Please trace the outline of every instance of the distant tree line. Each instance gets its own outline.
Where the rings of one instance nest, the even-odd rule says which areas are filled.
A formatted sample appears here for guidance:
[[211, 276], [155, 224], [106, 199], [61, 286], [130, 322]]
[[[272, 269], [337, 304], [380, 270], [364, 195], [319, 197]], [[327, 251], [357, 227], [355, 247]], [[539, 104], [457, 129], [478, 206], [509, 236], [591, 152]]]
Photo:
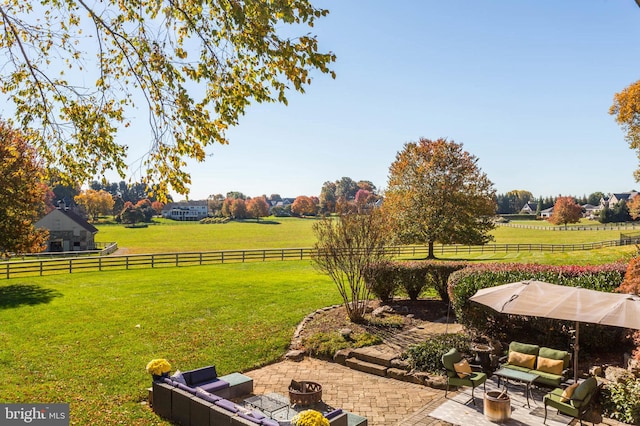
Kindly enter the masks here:
[[368, 206], [373, 205], [380, 197], [375, 186], [371, 181], [365, 180], [356, 181], [349, 177], [343, 177], [339, 180], [324, 182], [320, 192], [320, 197], [303, 195], [292, 198], [282, 198], [279, 194], [263, 195], [256, 197], [249, 197], [238, 191], [231, 191], [224, 194], [216, 194], [208, 196], [208, 207], [210, 215], [216, 217], [226, 217], [234, 219], [258, 219], [269, 215], [280, 216], [294, 216], [298, 217], [331, 214], [350, 208], [361, 210]]
[[[526, 204], [530, 202], [536, 204], [538, 215], [540, 211], [553, 207], [560, 196], [555, 197], [549, 196], [535, 198], [531, 192], [524, 190], [513, 190], [503, 194], [496, 194], [497, 214], [518, 214]], [[580, 197], [572, 196], [576, 203], [580, 205], [589, 204], [596, 206], [600, 204], [600, 200], [604, 197], [604, 192], [594, 192], [588, 196], [584, 195]]]
[[138, 222], [150, 222], [154, 216], [159, 215], [164, 205], [155, 198], [147, 185], [142, 183], [129, 184], [124, 181], [117, 183], [93, 181], [86, 190], [76, 187], [54, 183], [51, 190], [51, 208], [58, 207], [58, 203], [62, 202], [68, 207], [73, 208], [75, 212], [95, 222], [100, 216], [112, 215], [117, 222], [131, 224]]
[[375, 203], [380, 197], [375, 186], [371, 181], [365, 180], [355, 181], [349, 177], [344, 177], [335, 181], [328, 181], [323, 184], [321, 189], [319, 198], [318, 213], [323, 214], [331, 214], [341, 210], [346, 205], [351, 204], [362, 207], [362, 206]]

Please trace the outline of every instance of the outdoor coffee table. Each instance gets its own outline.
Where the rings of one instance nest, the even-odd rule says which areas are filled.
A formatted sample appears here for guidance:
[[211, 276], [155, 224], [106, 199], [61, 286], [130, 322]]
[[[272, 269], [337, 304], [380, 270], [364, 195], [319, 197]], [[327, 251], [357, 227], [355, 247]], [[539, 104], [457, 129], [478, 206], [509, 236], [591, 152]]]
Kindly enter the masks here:
[[531, 384], [540, 376], [538, 375], [524, 372], [507, 368], [501, 368], [494, 373], [498, 378], [498, 386], [500, 386], [500, 379], [503, 378], [505, 379], [505, 390], [508, 390], [508, 384], [509, 380], [526, 384], [525, 394], [527, 403], [527, 407], [530, 408], [529, 395], [533, 398], [531, 391]]
[[280, 398], [280, 395], [276, 394], [268, 394], [266, 395], [258, 395], [250, 397], [244, 400], [245, 403], [252, 407], [256, 408], [272, 418], [274, 418], [274, 414], [279, 411], [289, 407], [289, 402], [284, 397]]

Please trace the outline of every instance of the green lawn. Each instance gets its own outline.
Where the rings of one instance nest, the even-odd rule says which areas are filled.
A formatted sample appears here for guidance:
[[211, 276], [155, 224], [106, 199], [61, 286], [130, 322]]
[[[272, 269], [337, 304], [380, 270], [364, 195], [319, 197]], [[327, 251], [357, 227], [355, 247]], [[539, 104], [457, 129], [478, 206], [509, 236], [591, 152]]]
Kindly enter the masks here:
[[[618, 240], [622, 231], [612, 230], [586, 231], [552, 230], [559, 227], [551, 227], [547, 230], [537, 229], [530, 229], [499, 226], [490, 233], [495, 237], [494, 243], [503, 244], [521, 243], [542, 244], [573, 244], [597, 242], [603, 241]], [[630, 230], [628, 232], [634, 232]]]
[[0, 282], [0, 364], [4, 373], [0, 388], [2, 402], [67, 402], [71, 404], [72, 424], [160, 424], [159, 419], [141, 404], [152, 381], [144, 368], [149, 360], [160, 357], [168, 359], [174, 368], [185, 370], [215, 363], [220, 374], [244, 370], [278, 360], [287, 348], [295, 327], [305, 315], [320, 307], [338, 303], [340, 298], [329, 279], [316, 272], [308, 262], [271, 262], [261, 263], [49, 276], [35, 279], [13, 279]]
[[126, 228], [121, 225], [97, 225], [99, 231], [96, 235], [96, 241], [103, 242], [117, 242], [120, 248], [126, 249], [127, 253], [158, 253], [169, 252], [229, 250], [238, 249], [287, 248], [312, 247], [315, 239], [311, 228], [316, 219], [284, 218], [277, 218], [271, 217], [258, 222], [254, 220], [240, 221], [234, 221], [224, 224], [200, 224], [196, 222], [190, 222], [160, 221], [160, 224], [152, 225], [146, 228]]

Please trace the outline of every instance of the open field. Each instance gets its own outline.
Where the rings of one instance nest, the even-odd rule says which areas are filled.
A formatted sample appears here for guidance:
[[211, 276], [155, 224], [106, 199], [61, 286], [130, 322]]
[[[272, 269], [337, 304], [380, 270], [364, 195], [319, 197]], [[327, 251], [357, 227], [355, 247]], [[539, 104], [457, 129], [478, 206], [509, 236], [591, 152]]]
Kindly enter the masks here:
[[[119, 225], [100, 225], [96, 239], [101, 242], [116, 241], [122, 254], [158, 253], [277, 248], [291, 248], [312, 247], [315, 240], [312, 230], [314, 219], [283, 218], [270, 218], [264, 223], [258, 223], [254, 221], [232, 222], [226, 224], [206, 225], [191, 222], [187, 223], [166, 221], [159, 225], [152, 225], [147, 228], [130, 229]], [[524, 251], [520, 252], [475, 253], [440, 256], [444, 258], [489, 261], [528, 262], [558, 264], [572, 263], [577, 264], [604, 263], [614, 261], [627, 256], [636, 251], [634, 246], [595, 250], [558, 253]], [[586, 231], [562, 231], [527, 229], [508, 227], [497, 227], [492, 233], [495, 239], [492, 243], [503, 244], [579, 244], [615, 240], [619, 239], [621, 231], [614, 230]]]
[[[129, 425], [166, 424], [143, 405], [151, 378], [143, 368], [151, 358], [166, 357], [175, 369], [185, 370], [216, 363], [220, 374], [246, 370], [279, 359], [286, 349], [295, 327], [304, 316], [318, 308], [338, 303], [340, 299], [332, 282], [314, 269], [308, 260], [298, 261], [255, 263], [67, 274], [0, 281], [0, 363], [4, 377], [0, 389], [3, 402], [70, 402], [72, 424]], [[232, 223], [223, 225], [173, 224], [136, 229], [105, 225], [100, 227], [99, 241], [115, 240], [132, 253], [278, 247], [313, 246], [312, 220], [278, 219], [281, 224]], [[486, 261], [593, 264], [617, 260], [635, 251], [634, 246], [561, 253], [537, 252], [461, 254], [449, 258]], [[561, 243], [590, 242], [617, 239], [620, 233], [614, 231], [559, 232], [499, 227], [495, 232], [497, 242], [504, 243]]]
[[[214, 224], [204, 225], [193, 222], [162, 221], [158, 224], [143, 228], [126, 228], [121, 225], [98, 225], [99, 232], [96, 236], [96, 240], [102, 242], [117, 242], [120, 247], [130, 253], [148, 253], [248, 249], [312, 247], [315, 241], [312, 229], [316, 219], [284, 218], [272, 217], [257, 223], [253, 220], [239, 221], [232, 221], [226, 224]], [[614, 240], [619, 239], [621, 231], [614, 230], [586, 231], [553, 231], [551, 225], [549, 230], [530, 229], [507, 227], [498, 227], [492, 231], [494, 243], [503, 244], [527, 243], [536, 244], [572, 244]], [[537, 221], [536, 225], [540, 222], [544, 227], [545, 221]]]
[[224, 224], [211, 224], [205, 225], [192, 222], [185, 222], [163, 221], [159, 224], [150, 226], [146, 228], [126, 228], [121, 225], [98, 225], [99, 232], [96, 236], [96, 240], [102, 242], [117, 242], [119, 247], [131, 254], [140, 253], [154, 253], [184, 251], [200, 251], [265, 248], [287, 248], [310, 247], [314, 244], [315, 239], [312, 230], [312, 225], [316, 219], [282, 218], [269, 218], [258, 223], [254, 220], [240, 221], [234, 221]]

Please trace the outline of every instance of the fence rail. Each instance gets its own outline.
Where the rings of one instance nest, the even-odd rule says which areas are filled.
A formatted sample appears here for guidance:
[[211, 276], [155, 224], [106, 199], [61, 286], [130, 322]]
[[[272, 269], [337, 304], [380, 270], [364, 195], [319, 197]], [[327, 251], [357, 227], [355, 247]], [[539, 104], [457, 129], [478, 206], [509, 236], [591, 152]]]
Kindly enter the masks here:
[[89, 256], [106, 256], [115, 252], [118, 248], [117, 242], [109, 242], [105, 243], [99, 242], [94, 243], [94, 249], [90, 250], [78, 251], [54, 252], [49, 252], [31, 253], [16, 255], [11, 257], [11, 261], [24, 261], [28, 259], [36, 259], [34, 260], [46, 259], [63, 258]]
[[[123, 255], [74, 257], [32, 260], [0, 262], [0, 278], [10, 278], [81, 272], [139, 269], [192, 266], [231, 263], [302, 260], [311, 259], [316, 252], [313, 248], [285, 248], [280, 249], [246, 250], [235, 250], [200, 252], [187, 252]], [[490, 244], [479, 246], [449, 245], [438, 245], [434, 247], [435, 254], [459, 254], [513, 252], [564, 252], [590, 250], [640, 243], [640, 237], [581, 244]], [[384, 249], [394, 257], [426, 257], [428, 253], [428, 246], [391, 246]]]
[[548, 226], [508, 223], [495, 223], [499, 226], [525, 229], [529, 229], [553, 231], [591, 231], [614, 230], [640, 229], [640, 223], [630, 222], [621, 222], [619, 223], [615, 223], [591, 225], [580, 225], [558, 226]]

